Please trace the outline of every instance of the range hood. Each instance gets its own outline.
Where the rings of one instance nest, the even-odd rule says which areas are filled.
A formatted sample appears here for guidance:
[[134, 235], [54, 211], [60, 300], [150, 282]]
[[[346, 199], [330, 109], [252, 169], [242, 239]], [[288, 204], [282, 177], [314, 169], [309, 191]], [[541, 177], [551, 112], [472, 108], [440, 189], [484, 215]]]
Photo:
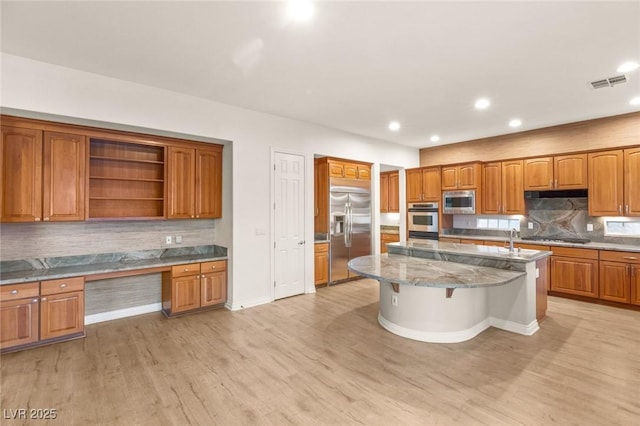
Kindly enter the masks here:
[[576, 189], [574, 190], [560, 190], [538, 191], [524, 191], [525, 199], [552, 198], [588, 198], [588, 189]]

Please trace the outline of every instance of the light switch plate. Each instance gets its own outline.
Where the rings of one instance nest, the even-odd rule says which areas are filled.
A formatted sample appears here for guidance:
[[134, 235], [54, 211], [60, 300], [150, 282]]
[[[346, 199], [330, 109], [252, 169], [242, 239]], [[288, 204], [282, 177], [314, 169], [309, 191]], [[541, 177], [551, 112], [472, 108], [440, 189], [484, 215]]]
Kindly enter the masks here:
[[182, 242], [182, 236], [180, 235], [176, 236], [175, 237], [175, 243], [177, 244], [181, 244]]
[[533, 229], [533, 224], [532, 222], [528, 222], [527, 226], [529, 230], [530, 229]]
[[166, 236], [165, 239], [165, 244], [172, 244], [172, 236]]
[[593, 224], [589, 223], [587, 225], [587, 231], [589, 232], [593, 232]]

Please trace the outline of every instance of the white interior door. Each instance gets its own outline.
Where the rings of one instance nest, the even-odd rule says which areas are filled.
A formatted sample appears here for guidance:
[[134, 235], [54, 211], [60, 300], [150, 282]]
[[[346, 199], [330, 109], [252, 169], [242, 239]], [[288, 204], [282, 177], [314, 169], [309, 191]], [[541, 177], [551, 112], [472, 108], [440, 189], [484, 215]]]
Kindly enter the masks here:
[[303, 293], [305, 272], [304, 261], [305, 243], [304, 239], [305, 175], [305, 159], [303, 155], [274, 152], [274, 235], [275, 249], [274, 273], [275, 299], [287, 297]]

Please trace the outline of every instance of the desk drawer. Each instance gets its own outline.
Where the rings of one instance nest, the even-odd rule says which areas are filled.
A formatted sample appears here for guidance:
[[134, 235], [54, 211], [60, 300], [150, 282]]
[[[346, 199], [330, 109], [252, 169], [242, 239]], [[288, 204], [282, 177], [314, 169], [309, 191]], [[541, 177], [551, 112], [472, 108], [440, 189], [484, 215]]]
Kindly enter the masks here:
[[226, 266], [227, 262], [224, 260], [220, 261], [217, 261], [205, 262], [201, 264], [201, 271], [203, 274], [206, 273], [224, 271], [226, 270]]
[[6, 285], [0, 286], [0, 300], [5, 301], [16, 300], [24, 298], [30, 298], [39, 296], [39, 282], [35, 282], [31, 283], [17, 284], [10, 285]]
[[43, 281], [41, 284], [41, 295], [44, 296], [54, 294], [70, 292], [75, 291], [84, 291], [84, 277], [75, 277], [69, 278], [55, 280]]
[[190, 264], [177, 265], [172, 267], [172, 276], [173, 278], [192, 275], [196, 275], [200, 273], [200, 263], [194, 263]]

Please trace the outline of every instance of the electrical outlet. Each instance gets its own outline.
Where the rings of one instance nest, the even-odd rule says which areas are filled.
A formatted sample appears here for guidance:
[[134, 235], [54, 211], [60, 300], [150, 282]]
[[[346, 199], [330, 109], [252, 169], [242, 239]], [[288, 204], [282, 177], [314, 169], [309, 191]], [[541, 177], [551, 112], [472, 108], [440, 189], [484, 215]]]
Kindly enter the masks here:
[[391, 302], [393, 306], [398, 306], [398, 296], [395, 294], [393, 294], [391, 298]]
[[172, 244], [172, 236], [166, 236], [165, 239], [165, 244]]
[[589, 223], [587, 225], [587, 232], [593, 232], [593, 224]]
[[528, 222], [528, 226], [527, 224], [528, 229], [530, 229], [530, 230], [534, 228], [532, 227], [534, 227], [532, 222]]
[[175, 243], [177, 244], [181, 244], [182, 242], [182, 236], [180, 235], [176, 236], [175, 237]]

